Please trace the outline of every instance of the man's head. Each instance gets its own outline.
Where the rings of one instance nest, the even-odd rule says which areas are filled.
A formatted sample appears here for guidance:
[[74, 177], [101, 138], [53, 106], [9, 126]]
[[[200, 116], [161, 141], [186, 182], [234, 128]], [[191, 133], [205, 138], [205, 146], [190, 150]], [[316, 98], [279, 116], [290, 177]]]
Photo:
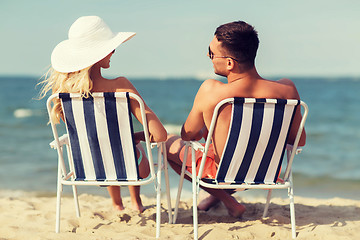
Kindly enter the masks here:
[[257, 32], [253, 27], [245, 22], [241, 21], [236, 21], [231, 23], [223, 24], [217, 28], [214, 35], [221, 44], [224, 52], [223, 54], [232, 58], [240, 65], [243, 70], [247, 70], [253, 67], [255, 62], [255, 59], [259, 43]]

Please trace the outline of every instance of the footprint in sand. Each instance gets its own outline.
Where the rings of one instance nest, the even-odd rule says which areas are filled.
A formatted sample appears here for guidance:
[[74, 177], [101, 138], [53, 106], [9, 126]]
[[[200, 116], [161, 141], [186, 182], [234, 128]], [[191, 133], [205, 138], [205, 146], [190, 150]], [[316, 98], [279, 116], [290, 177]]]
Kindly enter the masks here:
[[102, 220], [106, 219], [105, 218], [101, 213], [95, 212], [93, 215], [96, 217], [98, 217]]
[[120, 221], [125, 221], [127, 223], [131, 220], [131, 216], [127, 214], [122, 214], [124, 215], [120, 216]]

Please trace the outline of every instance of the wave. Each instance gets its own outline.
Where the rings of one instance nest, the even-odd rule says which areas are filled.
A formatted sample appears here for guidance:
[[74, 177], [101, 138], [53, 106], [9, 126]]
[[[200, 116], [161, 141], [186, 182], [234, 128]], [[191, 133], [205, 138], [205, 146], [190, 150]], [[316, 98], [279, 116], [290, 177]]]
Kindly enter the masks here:
[[173, 134], [180, 135], [182, 125], [169, 124], [165, 124], [164, 126], [167, 131], [169, 134]]
[[42, 112], [41, 111], [41, 110], [28, 109], [24, 108], [18, 108], [20, 109], [16, 109], [13, 113], [16, 118], [26, 118], [34, 116], [40, 116]]

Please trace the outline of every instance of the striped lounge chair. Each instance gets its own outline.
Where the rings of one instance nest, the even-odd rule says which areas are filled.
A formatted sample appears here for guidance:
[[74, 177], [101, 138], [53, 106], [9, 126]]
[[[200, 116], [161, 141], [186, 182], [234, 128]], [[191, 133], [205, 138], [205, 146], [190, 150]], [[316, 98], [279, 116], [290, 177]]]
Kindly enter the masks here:
[[[198, 239], [197, 200], [197, 196], [200, 186], [209, 188], [228, 189], [268, 189], [268, 194], [263, 216], [266, 217], [270, 201], [272, 189], [288, 189], [288, 193], [290, 200], [290, 208], [292, 232], [292, 238], [296, 238], [295, 217], [293, 194], [293, 187], [291, 169], [294, 155], [301, 151], [298, 147], [298, 143], [304, 126], [308, 111], [307, 105], [303, 102], [298, 100], [270, 99], [240, 98], [230, 98], [222, 101], [215, 107], [205, 146], [201, 145], [197, 142], [186, 142], [185, 157], [190, 146], [192, 153], [192, 169], [195, 169], [195, 150], [200, 150], [204, 152], [198, 174], [185, 171], [186, 159], [184, 159], [176, 202], [174, 216], [173, 220], [176, 221], [182, 186], [185, 173], [196, 181], [192, 181], [193, 195], [193, 211], [194, 239]], [[201, 179], [202, 174], [207, 153], [220, 107], [225, 104], [232, 104], [232, 116], [226, 144], [219, 165], [215, 179]], [[301, 105], [304, 110], [303, 115], [294, 144], [292, 146], [286, 144], [295, 111]], [[280, 182], [277, 181], [281, 167], [283, 156], [287, 149], [287, 163], [283, 177], [284, 181]]]
[[[142, 185], [154, 182], [157, 195], [156, 234], [157, 239], [160, 234], [160, 209], [161, 180], [162, 158], [164, 162], [164, 167], [168, 205], [169, 222], [172, 221], [166, 154], [164, 142], [150, 144], [144, 105], [141, 98], [132, 93], [124, 92], [93, 93], [89, 98], [82, 98], [80, 94], [61, 93], [50, 96], [47, 101], [47, 108], [50, 115], [52, 100], [56, 98], [61, 100], [67, 134], [59, 137], [56, 125], [50, 120], [55, 141], [49, 144], [58, 151], [58, 178], [57, 191], [56, 232], [60, 232], [60, 217], [61, 195], [63, 185], [72, 185], [77, 216], [80, 216], [76, 185], [116, 186], [137, 185]], [[148, 178], [142, 180], [139, 176], [138, 164], [136, 156], [136, 149], [133, 137], [133, 128], [130, 107], [130, 97], [138, 101], [141, 111], [147, 156], [150, 168], [150, 174]], [[158, 150], [158, 162], [157, 173], [155, 170], [151, 148], [155, 146]], [[64, 159], [64, 146], [66, 146], [68, 161], [67, 165]]]

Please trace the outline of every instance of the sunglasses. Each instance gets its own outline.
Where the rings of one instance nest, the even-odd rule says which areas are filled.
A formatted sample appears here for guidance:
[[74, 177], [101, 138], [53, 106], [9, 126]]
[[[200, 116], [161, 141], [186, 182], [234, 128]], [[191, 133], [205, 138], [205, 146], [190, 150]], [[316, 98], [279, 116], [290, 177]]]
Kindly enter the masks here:
[[213, 60], [215, 58], [230, 58], [234, 60], [235, 61], [239, 62], [238, 60], [232, 57], [228, 56], [216, 56], [211, 50], [209, 45], [208, 50], [208, 55], [211, 60]]

